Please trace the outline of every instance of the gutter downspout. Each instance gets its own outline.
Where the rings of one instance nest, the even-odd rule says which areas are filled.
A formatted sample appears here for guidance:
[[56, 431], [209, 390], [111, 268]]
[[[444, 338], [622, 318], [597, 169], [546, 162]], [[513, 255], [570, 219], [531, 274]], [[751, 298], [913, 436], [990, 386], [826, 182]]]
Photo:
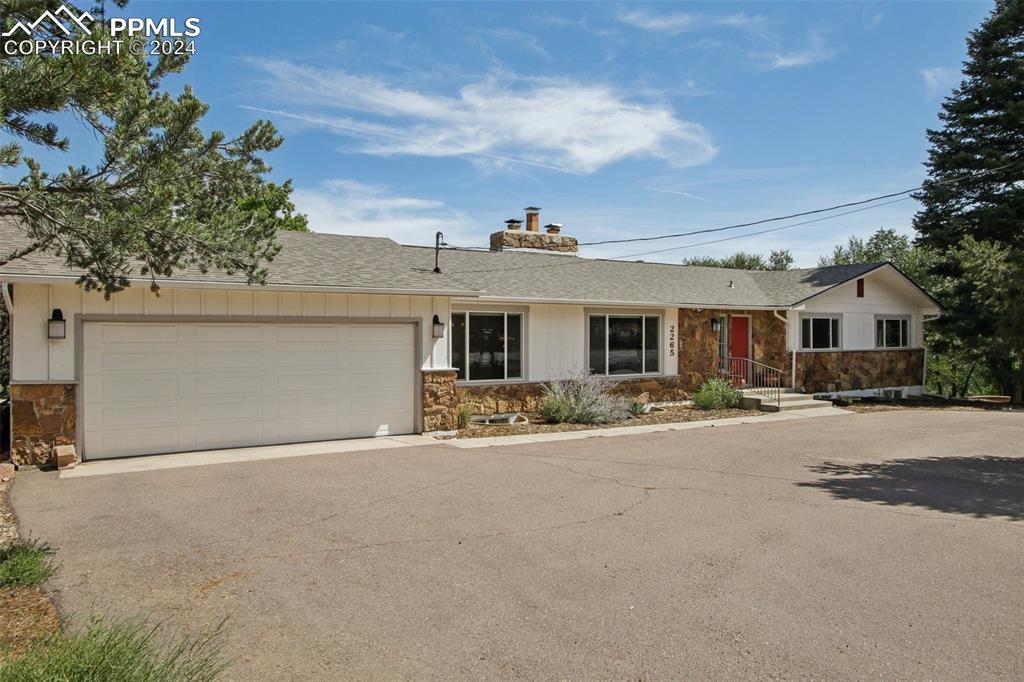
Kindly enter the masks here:
[[[791, 387], [793, 391], [796, 391], [796, 350], [794, 346], [791, 352]], [[777, 309], [773, 311], [773, 315], [778, 319], [784, 322], [787, 331], [786, 334], [786, 342], [789, 343], [789, 324], [788, 316], [785, 317], [780, 315]]]

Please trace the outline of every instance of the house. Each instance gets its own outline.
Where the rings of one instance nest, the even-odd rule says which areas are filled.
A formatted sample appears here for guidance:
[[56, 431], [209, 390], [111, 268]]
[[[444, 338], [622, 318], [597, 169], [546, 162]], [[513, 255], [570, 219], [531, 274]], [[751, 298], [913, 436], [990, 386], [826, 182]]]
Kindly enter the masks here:
[[[530, 208], [524, 230], [516, 219], [490, 237], [490, 250], [440, 250], [440, 273], [434, 272], [435, 249], [400, 245], [388, 239], [308, 233], [281, 233], [282, 251], [270, 266], [267, 286], [257, 287], [222, 272], [187, 271], [162, 280], [156, 294], [143, 281], [107, 299], [75, 284], [77, 275], [49, 254], [36, 253], [0, 267], [3, 299], [12, 320], [12, 454], [16, 463], [49, 463], [54, 445], [73, 443], [84, 460], [239, 446], [452, 430], [458, 403], [469, 402], [480, 412], [528, 410], [536, 404], [543, 383], [585, 369], [618, 379], [617, 391], [657, 401], [683, 399], [727, 362], [745, 372], [766, 371], [776, 385], [813, 393], [921, 392], [924, 378], [923, 324], [940, 310], [935, 300], [889, 263], [764, 272], [581, 258], [574, 238], [561, 234], [559, 225], [539, 226], [539, 209]], [[16, 222], [0, 223], [0, 241], [7, 250], [26, 241]]]

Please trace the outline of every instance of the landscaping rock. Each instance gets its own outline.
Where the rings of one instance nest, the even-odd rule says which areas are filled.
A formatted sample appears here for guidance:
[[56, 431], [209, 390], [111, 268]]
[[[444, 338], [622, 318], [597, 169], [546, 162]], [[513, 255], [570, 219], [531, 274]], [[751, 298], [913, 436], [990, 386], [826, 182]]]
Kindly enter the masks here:
[[73, 468], [77, 463], [77, 454], [74, 445], [60, 445], [55, 448], [55, 459], [58, 469], [66, 469]]

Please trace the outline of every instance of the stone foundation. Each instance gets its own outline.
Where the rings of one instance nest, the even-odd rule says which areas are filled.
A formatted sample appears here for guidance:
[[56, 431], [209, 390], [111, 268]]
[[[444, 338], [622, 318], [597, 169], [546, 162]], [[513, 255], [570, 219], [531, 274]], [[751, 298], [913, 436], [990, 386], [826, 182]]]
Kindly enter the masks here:
[[13, 384], [11, 388], [12, 410], [12, 461], [17, 465], [55, 465], [56, 461], [54, 451], [55, 447], [63, 445], [75, 445], [76, 419], [75, 384]]
[[898, 350], [815, 352], [801, 352], [797, 354], [797, 385], [810, 393], [847, 391], [889, 387], [916, 386], [923, 384], [924, 351], [920, 349]]
[[678, 327], [678, 372], [688, 390], [695, 390], [718, 365], [720, 358], [718, 333], [712, 330], [711, 319], [741, 314], [750, 316], [751, 359], [783, 371], [783, 385], [791, 384], [790, 355], [786, 349], [786, 323], [773, 315], [772, 311], [756, 310], [744, 311], [680, 309]]
[[459, 402], [456, 392], [455, 380], [456, 376], [456, 370], [425, 370], [422, 374], [422, 388], [423, 432], [428, 433], [436, 432], [453, 431], [457, 428], [456, 412]]
[[[466, 403], [470, 405], [474, 414], [487, 414], [517, 412], [535, 412], [543, 395], [543, 386], [548, 382], [531, 382], [527, 383], [480, 385], [459, 385], [456, 389], [459, 403]], [[692, 396], [684, 386], [680, 377], [644, 377], [638, 378], [618, 380], [611, 393], [638, 399], [648, 402], [667, 402], [687, 400]]]

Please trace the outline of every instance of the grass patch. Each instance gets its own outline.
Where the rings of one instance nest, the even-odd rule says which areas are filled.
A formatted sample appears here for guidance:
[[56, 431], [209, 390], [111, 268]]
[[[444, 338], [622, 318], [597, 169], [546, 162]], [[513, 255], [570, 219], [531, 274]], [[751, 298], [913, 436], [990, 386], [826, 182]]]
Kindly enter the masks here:
[[0, 682], [47, 682], [59, 680], [71, 680], [81, 682], [209, 682], [217, 679], [227, 666], [222, 651], [220, 626], [212, 634], [199, 638], [181, 638], [169, 644], [162, 643], [158, 637], [160, 627], [133, 620], [118, 621], [95, 616], [84, 627], [66, 634], [57, 633], [39, 639], [27, 648], [21, 657], [0, 667]]
[[0, 586], [37, 586], [53, 575], [55, 568], [52, 560], [53, 550], [46, 546], [33, 541], [20, 541], [0, 551]]

